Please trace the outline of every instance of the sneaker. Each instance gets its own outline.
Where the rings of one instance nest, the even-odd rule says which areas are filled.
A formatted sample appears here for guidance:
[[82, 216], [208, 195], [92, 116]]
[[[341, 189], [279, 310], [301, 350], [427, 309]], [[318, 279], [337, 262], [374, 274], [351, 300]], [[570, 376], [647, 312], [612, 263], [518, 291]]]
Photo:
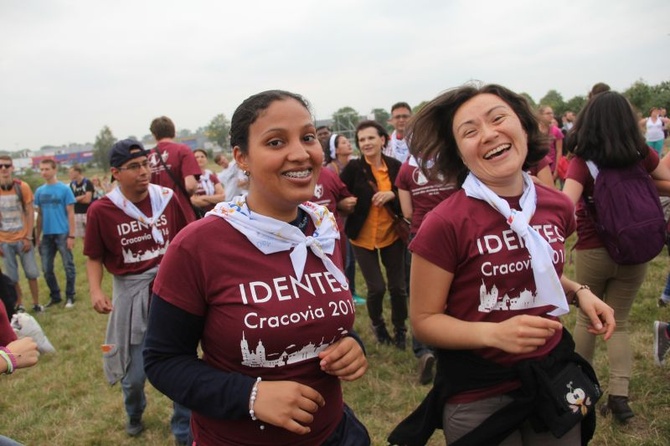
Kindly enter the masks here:
[[22, 304], [18, 304], [17, 306], [16, 304], [15, 311], [17, 313], [24, 313], [25, 311], [25, 309], [23, 305]]
[[634, 413], [628, 403], [628, 397], [624, 396], [609, 395], [606, 403], [602, 405], [600, 411], [602, 416], [606, 416], [610, 411], [616, 420], [621, 423], [626, 423], [630, 418], [634, 417]]
[[45, 307], [42, 305], [38, 304], [34, 304], [32, 308], [33, 312], [36, 313], [40, 313], [45, 311]]
[[363, 305], [366, 303], [366, 299], [357, 294], [353, 294], [353, 300], [355, 305]]
[[69, 297], [66, 301], [65, 308], [70, 308], [74, 307], [74, 299], [70, 298]]
[[144, 429], [143, 423], [142, 423], [141, 419], [131, 419], [127, 422], [126, 427], [126, 432], [129, 436], [134, 437], [139, 435]]
[[654, 323], [654, 359], [657, 365], [662, 366], [664, 365], [664, 358], [670, 348], [670, 340], [668, 337], [668, 323], [664, 322], [656, 321]]
[[419, 381], [421, 385], [426, 385], [431, 383], [433, 379], [433, 369], [435, 362], [435, 356], [431, 353], [424, 353], [419, 359]]
[[62, 301], [61, 299], [57, 299], [57, 300], [52, 299], [46, 304], [45, 308], [48, 308], [58, 306]]
[[380, 344], [390, 345], [393, 341], [391, 337], [386, 328], [385, 324], [383, 322], [378, 326], [372, 325], [372, 329], [375, 336], [377, 340]]

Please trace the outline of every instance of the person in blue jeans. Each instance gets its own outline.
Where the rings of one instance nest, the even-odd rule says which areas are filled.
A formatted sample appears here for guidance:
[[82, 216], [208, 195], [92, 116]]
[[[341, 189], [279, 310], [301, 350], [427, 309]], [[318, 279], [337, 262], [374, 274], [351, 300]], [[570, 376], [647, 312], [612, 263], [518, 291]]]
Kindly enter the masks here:
[[[144, 346], [151, 287], [166, 249], [177, 233], [183, 221], [182, 209], [170, 189], [150, 183], [150, 164], [147, 152], [139, 141], [126, 139], [113, 144], [110, 153], [111, 173], [118, 186], [88, 208], [83, 254], [87, 257], [86, 268], [92, 307], [97, 313], [109, 316], [103, 349], [103, 368], [109, 385], [121, 384], [127, 418], [126, 433], [134, 438], [144, 431], [142, 419], [147, 403], [145, 389], [146, 378], [142, 353]], [[190, 444], [190, 410], [175, 403], [170, 425], [177, 445]], [[104, 269], [113, 275], [112, 296], [108, 296], [102, 285]]]
[[56, 251], [60, 253], [64, 266], [66, 278], [66, 308], [74, 307], [75, 295], [75, 269], [72, 251], [74, 244], [74, 208], [75, 198], [70, 188], [57, 180], [57, 167], [55, 161], [50, 159], [40, 161], [40, 174], [46, 182], [35, 191], [34, 204], [38, 212], [36, 227], [36, 239], [42, 260], [42, 267], [45, 279], [50, 290], [50, 300], [47, 307], [59, 304], [62, 300], [61, 290], [54, 272], [54, 262]]

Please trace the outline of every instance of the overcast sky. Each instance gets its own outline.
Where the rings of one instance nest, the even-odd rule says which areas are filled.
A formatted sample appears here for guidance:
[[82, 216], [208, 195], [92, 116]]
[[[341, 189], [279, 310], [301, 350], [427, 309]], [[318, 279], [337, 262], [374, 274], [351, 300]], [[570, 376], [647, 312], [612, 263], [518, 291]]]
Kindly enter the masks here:
[[91, 0], [0, 0], [0, 149], [8, 150], [93, 141], [106, 124], [117, 138], [144, 136], [153, 117], [169, 115], [180, 129], [196, 130], [221, 112], [230, 118], [236, 106], [249, 95], [275, 87], [298, 92], [311, 101], [317, 119], [326, 118], [345, 105], [365, 114], [403, 100], [413, 105], [472, 79], [501, 84], [516, 91], [529, 93], [536, 101], [554, 88], [566, 99], [585, 94], [594, 83], [602, 81], [621, 91], [642, 78], [651, 86], [670, 79], [670, 4], [665, 0], [584, 0], [580, 1], [486, 0], [427, 1], [339, 0], [230, 1], [212, 0], [119, 0], [106, 2]]

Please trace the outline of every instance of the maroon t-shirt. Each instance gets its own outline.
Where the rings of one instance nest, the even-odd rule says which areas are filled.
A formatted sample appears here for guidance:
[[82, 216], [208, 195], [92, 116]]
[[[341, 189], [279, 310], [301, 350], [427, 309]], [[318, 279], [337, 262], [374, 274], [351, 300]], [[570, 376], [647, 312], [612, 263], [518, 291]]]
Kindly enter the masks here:
[[17, 339], [17, 337], [10, 323], [4, 302], [0, 299], [0, 346], [5, 346]]
[[[320, 371], [318, 353], [340, 338], [353, 327], [355, 309], [350, 291], [343, 289], [309, 248], [303, 276], [296, 280], [288, 251], [265, 255], [226, 221], [216, 216], [210, 216], [190, 225], [178, 234], [164, 258], [155, 282], [154, 292], [170, 303], [188, 312], [205, 318], [205, 326], [201, 341], [204, 361], [216, 369], [261, 378], [265, 381], [292, 380], [312, 387], [324, 397], [326, 405], [318, 410], [310, 427], [312, 433], [302, 436], [267, 424], [263, 434], [267, 441], [259, 442], [259, 424], [249, 418], [234, 420], [212, 419], [192, 412], [192, 426], [197, 443], [224, 445], [253, 445], [260, 444], [320, 445], [335, 429], [342, 416], [343, 405], [340, 379]], [[338, 267], [342, 268], [341, 256], [338, 243], [331, 258]], [[310, 222], [307, 235], [315, 230]]]
[[550, 165], [550, 160], [548, 156], [546, 156], [540, 160], [537, 164], [527, 170], [530, 175], [537, 176], [538, 173], [547, 166]]
[[[448, 295], [445, 313], [461, 320], [475, 322], [501, 322], [518, 315], [527, 314], [557, 319], [546, 314], [554, 308], [536, 302], [536, 287], [530, 264], [529, 252], [499, 212], [484, 201], [468, 197], [462, 189], [428, 213], [409, 249], [440, 268], [455, 274]], [[530, 222], [550, 244], [554, 251], [553, 260], [558, 277], [562, 275], [565, 259], [564, 241], [575, 229], [573, 206], [566, 194], [537, 184], [537, 209]], [[479, 349], [474, 351], [483, 357], [504, 365], [510, 365], [524, 359], [545, 357], [560, 341], [561, 331], [557, 333], [533, 353], [513, 355], [496, 348]], [[459, 402], [471, 401], [505, 392], [519, 386], [515, 381], [495, 387], [469, 393], [469, 397]], [[507, 199], [512, 208], [519, 209], [519, 197]]]
[[180, 181], [182, 186], [184, 186], [184, 178], [190, 175], [194, 175], [196, 179], [200, 176], [201, 170], [191, 149], [186, 145], [168, 141], [161, 141], [155, 148], [150, 151], [149, 158], [151, 170], [151, 182], [158, 185], [170, 188], [174, 191], [178, 203], [182, 210], [184, 217], [184, 222], [178, 229], [195, 220], [196, 216], [191, 205], [190, 198], [182, 192], [183, 187], [177, 186], [165, 169], [164, 165], [159, 161], [156, 149], [161, 153], [165, 166], [170, 169], [174, 178]]
[[421, 167], [409, 165], [409, 159], [403, 162], [395, 181], [395, 186], [399, 189], [405, 190], [410, 192], [412, 203], [412, 220], [410, 228], [411, 234], [416, 234], [423, 220], [426, 213], [433, 209], [445, 199], [452, 195], [456, 190], [456, 185], [452, 183], [448, 184], [443, 183], [433, 180], [429, 180], [421, 171]]
[[315, 188], [313, 197], [310, 201], [327, 207], [328, 209], [335, 217], [340, 234], [340, 248], [342, 255], [346, 257], [346, 236], [344, 232], [344, 220], [340, 215], [337, 209], [337, 203], [344, 198], [350, 197], [352, 195], [337, 174], [326, 168], [322, 168]]
[[[577, 203], [576, 210], [578, 239], [575, 245], [575, 249], [591, 249], [603, 247], [603, 243], [598, 235], [593, 221], [591, 217], [588, 213], [586, 203], [584, 197], [592, 197], [594, 190], [594, 181], [586, 163], [582, 158], [577, 157], [573, 157], [568, 168], [566, 179], [571, 179], [579, 183], [583, 186], [582, 196]], [[650, 172], [656, 169], [659, 163], [659, 158], [657, 153], [653, 150], [649, 150], [647, 156], [640, 161], [645, 169]]]
[[[203, 182], [205, 181], [204, 174], [202, 174], [198, 183], [198, 188], [195, 193], [196, 196], [200, 196], [207, 195], [207, 193], [204, 187]], [[207, 177], [213, 186], [220, 183], [218, 177], [214, 173], [210, 172]], [[215, 206], [215, 204], [212, 204], [201, 208], [205, 211], [211, 211]]]
[[[159, 264], [171, 240], [176, 234], [179, 228], [175, 222], [182, 221], [180, 210], [173, 196], [159, 220], [157, 226], [161, 230], [166, 244], [160, 245], [152, 238], [150, 227], [128, 216], [106, 196], [93, 202], [88, 210], [84, 247], [84, 255], [93, 259], [100, 259], [110, 274], [116, 275], [139, 274]], [[152, 216], [151, 201], [148, 195], [145, 199], [134, 205], [147, 216]]]

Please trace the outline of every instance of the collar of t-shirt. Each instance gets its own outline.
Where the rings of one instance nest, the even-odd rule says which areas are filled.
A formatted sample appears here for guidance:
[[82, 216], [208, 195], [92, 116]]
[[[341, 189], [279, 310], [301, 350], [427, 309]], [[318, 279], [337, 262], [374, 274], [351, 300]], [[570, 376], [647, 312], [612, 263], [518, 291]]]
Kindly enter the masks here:
[[246, 201], [246, 195], [234, 197], [231, 201], [218, 203], [214, 209], [206, 214], [225, 219], [232, 227], [241, 233], [259, 250], [266, 255], [283, 251], [291, 250], [290, 257], [296, 279], [301, 279], [307, 259], [307, 247], [311, 250], [322, 262], [327, 271], [332, 274], [344, 289], [348, 289], [348, 283], [344, 274], [332, 261], [328, 256], [333, 254], [336, 243], [340, 236], [334, 216], [326, 207], [309, 202], [302, 203], [298, 207], [310, 217], [314, 225], [315, 229], [312, 235], [306, 236], [298, 226], [253, 212], [249, 208]]
[[523, 241], [530, 254], [530, 259], [538, 300], [545, 305], [550, 305], [556, 308], [547, 314], [554, 316], [558, 316], [568, 313], [569, 309], [563, 289], [552, 262], [553, 248], [529, 223], [536, 209], [537, 194], [533, 181], [526, 172], [522, 172], [523, 178], [523, 190], [519, 204], [521, 208], [521, 212], [510, 208], [508, 202], [497, 195], [483, 183], [470, 171], [462, 186], [467, 196], [485, 201], [503, 216], [511, 228]]

